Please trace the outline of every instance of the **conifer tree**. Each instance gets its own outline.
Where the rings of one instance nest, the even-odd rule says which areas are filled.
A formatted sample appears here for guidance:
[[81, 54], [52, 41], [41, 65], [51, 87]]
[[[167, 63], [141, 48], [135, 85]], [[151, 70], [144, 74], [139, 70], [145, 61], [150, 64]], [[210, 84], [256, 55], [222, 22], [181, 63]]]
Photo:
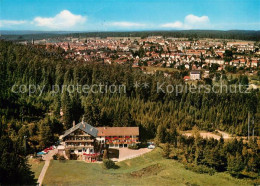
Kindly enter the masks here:
[[14, 142], [6, 135], [2, 135], [0, 139], [0, 184], [3, 185], [34, 185], [36, 184], [36, 180], [34, 178], [33, 172], [31, 172], [30, 167], [27, 162], [27, 160], [22, 149], [18, 142]]
[[163, 156], [168, 159], [170, 155], [171, 150], [170, 149], [170, 145], [168, 142], [164, 145], [163, 150]]
[[68, 92], [66, 90], [62, 95], [61, 99], [62, 113], [63, 111], [62, 122], [64, 123], [65, 129], [69, 129], [72, 125], [72, 121], [73, 121], [71, 113], [72, 107], [70, 97]]

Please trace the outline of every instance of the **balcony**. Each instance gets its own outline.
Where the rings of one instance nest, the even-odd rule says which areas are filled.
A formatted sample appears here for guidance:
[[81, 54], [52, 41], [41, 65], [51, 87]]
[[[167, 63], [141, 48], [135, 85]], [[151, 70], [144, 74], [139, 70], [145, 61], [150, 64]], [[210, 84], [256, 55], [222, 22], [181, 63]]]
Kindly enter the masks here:
[[131, 141], [126, 142], [122, 141], [120, 142], [111, 141], [113, 142], [106, 141], [106, 144], [129, 144], [138, 143], [138, 141]]
[[70, 140], [66, 140], [65, 142], [80, 142], [78, 143], [83, 142], [94, 142], [94, 140], [89, 139], [87, 140], [82, 139], [84, 140], [77, 139], [75, 140], [76, 139], [72, 140], [68, 139]]
[[81, 148], [79, 149], [86, 148], [94, 148], [94, 146], [90, 145], [85, 145], [87, 146], [83, 145], [67, 145], [66, 144], [65, 149], [76, 149]]

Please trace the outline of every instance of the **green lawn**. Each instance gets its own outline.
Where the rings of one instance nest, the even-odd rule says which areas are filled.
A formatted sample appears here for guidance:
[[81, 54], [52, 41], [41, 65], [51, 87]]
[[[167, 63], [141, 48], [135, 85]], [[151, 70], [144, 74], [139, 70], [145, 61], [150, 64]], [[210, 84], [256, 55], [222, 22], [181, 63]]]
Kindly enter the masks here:
[[44, 185], [190, 185], [194, 184], [199, 185], [250, 185], [244, 180], [239, 180], [232, 177], [226, 173], [216, 173], [215, 175], [211, 176], [207, 174], [198, 174], [188, 170], [186, 170], [182, 164], [174, 160], [165, 159], [161, 157], [161, 149], [157, 148], [157, 149], [140, 157], [118, 163], [119, 169], [105, 170], [102, 168], [102, 164], [87, 163], [80, 161], [67, 161], [63, 163], [56, 160], [52, 161], [48, 169], [43, 182]]
[[161, 67], [147, 66], [143, 66], [147, 69], [145, 70], [149, 72], [161, 71], [165, 72], [166, 71], [171, 72], [178, 71], [178, 69], [172, 68], [166, 67], [168, 68]]
[[43, 161], [38, 161], [34, 159], [29, 159], [29, 163], [31, 166], [32, 173], [33, 171], [35, 175], [35, 179], [38, 179], [39, 176], [43, 167], [45, 162]]

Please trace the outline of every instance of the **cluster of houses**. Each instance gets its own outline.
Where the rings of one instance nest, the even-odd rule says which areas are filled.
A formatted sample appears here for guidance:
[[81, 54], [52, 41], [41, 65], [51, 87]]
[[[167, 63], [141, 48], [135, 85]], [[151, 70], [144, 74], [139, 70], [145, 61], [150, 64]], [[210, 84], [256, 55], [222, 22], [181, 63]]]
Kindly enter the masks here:
[[115, 63], [120, 64], [131, 64], [133, 68], [137, 68], [146, 71], [146, 66], [160, 67], [164, 67], [190, 70], [190, 76], [185, 76], [183, 80], [199, 80], [201, 77], [201, 70], [204, 69], [208, 71], [213, 64], [217, 64], [218, 68], [216, 69], [219, 71], [223, 70], [227, 66], [231, 66], [244, 69], [258, 69], [260, 66], [260, 54], [259, 47], [256, 42], [250, 41], [236, 41], [230, 40], [210, 39], [190, 40], [187, 38], [164, 38], [161, 36], [151, 36], [146, 38], [136, 37], [113, 37], [101, 38], [97, 37], [75, 38], [70, 37], [64, 38], [60, 41], [52, 41], [47, 39], [43, 40], [33, 41], [36, 46], [43, 46], [48, 49], [61, 48], [65, 51], [65, 57], [77, 61], [83, 61], [91, 63], [96, 62], [111, 64]]
[[71, 155], [75, 155], [77, 159], [83, 160], [89, 162], [97, 161], [103, 153], [105, 149], [113, 148], [114, 149], [122, 148], [126, 148], [130, 145], [139, 143], [139, 127], [94, 127], [83, 121], [77, 124], [78, 125], [73, 124], [72, 128], [68, 129], [60, 138], [62, 145], [58, 149], [60, 154], [65, 154], [65, 151]]
[[[183, 66], [187, 69], [193, 69], [194, 66], [204, 68], [210, 66], [214, 63], [219, 64], [222, 70], [224, 65], [229, 65], [239, 67], [249, 67], [256, 68], [259, 66], [260, 56], [259, 48], [254, 41], [236, 41], [212, 39], [204, 39], [193, 41], [191, 41], [186, 38], [164, 38], [161, 36], [152, 36], [147, 38], [133, 37], [116, 37], [98, 38], [100, 37], [92, 38], [66, 38], [61, 42], [57, 42], [53, 43], [46, 41], [45, 42], [46, 47], [60, 47], [66, 51], [66, 57], [75, 60], [80, 60], [88, 62], [98, 61], [109, 64], [114, 63], [122, 64], [130, 62], [134, 67], [147, 66], [159, 66], [176, 68]], [[232, 51], [233, 55], [227, 60], [224, 52], [228, 50]]]

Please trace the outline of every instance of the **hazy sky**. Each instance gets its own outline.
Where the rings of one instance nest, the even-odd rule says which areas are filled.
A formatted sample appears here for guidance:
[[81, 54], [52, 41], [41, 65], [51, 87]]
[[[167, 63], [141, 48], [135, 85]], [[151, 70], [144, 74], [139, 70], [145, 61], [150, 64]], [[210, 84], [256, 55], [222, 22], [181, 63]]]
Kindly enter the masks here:
[[104, 31], [141, 30], [166, 30], [201, 29], [228, 30], [232, 29], [251, 30], [260, 30], [260, 0], [0, 0], [0, 30], [56, 30], [91, 31]]

